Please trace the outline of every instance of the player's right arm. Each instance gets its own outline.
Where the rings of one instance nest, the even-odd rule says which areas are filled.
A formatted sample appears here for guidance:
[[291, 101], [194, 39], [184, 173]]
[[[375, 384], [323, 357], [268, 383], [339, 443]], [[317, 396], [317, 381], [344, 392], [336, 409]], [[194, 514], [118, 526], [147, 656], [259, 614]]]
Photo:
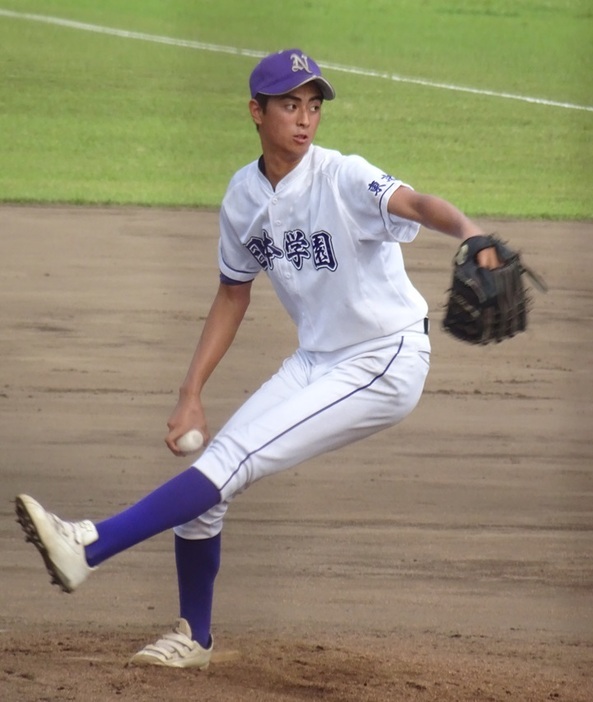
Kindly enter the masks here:
[[205, 415], [201, 400], [201, 392], [206, 382], [232, 344], [250, 302], [252, 281], [232, 286], [221, 282], [211, 307], [184, 380], [179, 391], [179, 400], [167, 423], [169, 432], [165, 440], [168, 447], [175, 455], [182, 455], [176, 445], [176, 440], [191, 428], [196, 428], [201, 431], [207, 444], [210, 438]]

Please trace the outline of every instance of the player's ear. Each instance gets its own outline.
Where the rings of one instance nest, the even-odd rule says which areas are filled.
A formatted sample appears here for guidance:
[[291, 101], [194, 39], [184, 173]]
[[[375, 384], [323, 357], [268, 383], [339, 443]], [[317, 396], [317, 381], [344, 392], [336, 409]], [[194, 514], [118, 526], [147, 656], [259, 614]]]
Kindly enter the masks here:
[[260, 125], [262, 121], [263, 110], [260, 104], [256, 99], [251, 99], [249, 102], [249, 109], [252, 119], [256, 126]]

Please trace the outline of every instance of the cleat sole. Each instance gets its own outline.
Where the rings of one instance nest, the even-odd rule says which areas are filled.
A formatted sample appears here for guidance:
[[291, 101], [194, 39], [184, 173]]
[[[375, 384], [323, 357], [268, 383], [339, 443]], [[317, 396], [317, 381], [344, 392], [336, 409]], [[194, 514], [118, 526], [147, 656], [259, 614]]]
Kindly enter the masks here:
[[56, 585], [64, 592], [71, 593], [72, 589], [67, 586], [61, 579], [61, 575], [52, 562], [45, 546], [40, 538], [34, 523], [29, 514], [26, 507], [18, 496], [15, 500], [15, 508], [18, 522], [25, 533], [25, 541], [33, 544], [42, 557], [47, 571], [50, 577], [51, 583]]

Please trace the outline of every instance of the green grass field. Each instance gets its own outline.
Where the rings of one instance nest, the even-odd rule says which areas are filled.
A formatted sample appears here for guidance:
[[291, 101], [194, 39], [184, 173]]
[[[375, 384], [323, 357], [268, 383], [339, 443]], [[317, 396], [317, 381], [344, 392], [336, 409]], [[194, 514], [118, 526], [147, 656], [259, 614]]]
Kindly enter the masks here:
[[[593, 219], [593, 80], [593, 8], [588, 0], [374, 0], [309, 0], [293, 5], [270, 0], [101, 0], [0, 0], [0, 10], [40, 14], [105, 27], [260, 52], [298, 45], [321, 62], [433, 82], [542, 99], [589, 108], [574, 109], [353, 74], [333, 69], [325, 71], [336, 87], [339, 99], [326, 105], [317, 143], [348, 153], [359, 153], [422, 191], [444, 195], [471, 215]], [[218, 206], [232, 172], [258, 155], [259, 144], [247, 112], [247, 79], [256, 57], [156, 43], [0, 15], [0, 201], [13, 202], [135, 203], [145, 205]]]

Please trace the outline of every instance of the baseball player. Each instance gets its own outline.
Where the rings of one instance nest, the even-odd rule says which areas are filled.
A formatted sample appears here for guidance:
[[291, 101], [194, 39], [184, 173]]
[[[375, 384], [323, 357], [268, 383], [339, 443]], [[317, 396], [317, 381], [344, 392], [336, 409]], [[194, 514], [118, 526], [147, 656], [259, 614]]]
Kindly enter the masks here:
[[[174, 629], [133, 656], [133, 664], [206, 668], [212, 655], [211, 619], [213, 588], [220, 562], [221, 534], [225, 513], [232, 500], [255, 481], [399, 423], [413, 410], [420, 398], [429, 368], [430, 350], [426, 301], [412, 284], [404, 268], [401, 245], [413, 241], [421, 225], [463, 240], [483, 231], [448, 201], [418, 193], [395, 176], [357, 156], [348, 156], [313, 144], [325, 100], [334, 100], [334, 90], [315, 61], [297, 48], [268, 55], [251, 72], [249, 111], [261, 143], [262, 156], [233, 175], [221, 206], [219, 251], [220, 283], [168, 424], [167, 445], [174, 454], [182, 455], [176, 441], [193, 427], [202, 431], [206, 446], [193, 465], [121, 513], [99, 522], [60, 520], [27, 495], [16, 497], [17, 516], [28, 538], [37, 547], [54, 582], [67, 592], [76, 590], [97, 566], [116, 554], [164, 530], [174, 528], [180, 609]], [[298, 329], [298, 348], [211, 439], [200, 391], [232, 343], [248, 307], [253, 281], [261, 271], [268, 275], [279, 298]], [[499, 263], [493, 248], [480, 253], [480, 265], [494, 269]]]

